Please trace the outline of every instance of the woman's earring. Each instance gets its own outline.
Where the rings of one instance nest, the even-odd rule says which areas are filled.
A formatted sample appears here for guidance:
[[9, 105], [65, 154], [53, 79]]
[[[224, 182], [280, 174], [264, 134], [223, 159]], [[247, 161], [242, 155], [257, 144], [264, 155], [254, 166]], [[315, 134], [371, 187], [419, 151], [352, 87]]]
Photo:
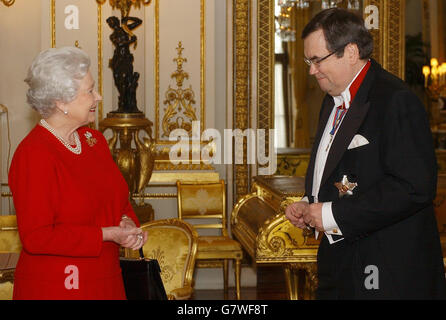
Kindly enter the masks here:
[[68, 111], [66, 110], [65, 109], [63, 113], [66, 115], [68, 114]]

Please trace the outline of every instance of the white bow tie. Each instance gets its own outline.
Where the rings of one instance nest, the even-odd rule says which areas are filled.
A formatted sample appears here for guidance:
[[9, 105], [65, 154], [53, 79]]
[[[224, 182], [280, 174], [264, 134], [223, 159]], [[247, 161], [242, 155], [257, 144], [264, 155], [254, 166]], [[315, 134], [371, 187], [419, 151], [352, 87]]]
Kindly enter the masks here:
[[347, 110], [350, 106], [350, 102], [351, 96], [349, 90], [347, 90], [343, 92], [342, 91], [341, 95], [333, 97], [335, 103], [335, 107], [338, 107], [345, 103], [345, 107]]

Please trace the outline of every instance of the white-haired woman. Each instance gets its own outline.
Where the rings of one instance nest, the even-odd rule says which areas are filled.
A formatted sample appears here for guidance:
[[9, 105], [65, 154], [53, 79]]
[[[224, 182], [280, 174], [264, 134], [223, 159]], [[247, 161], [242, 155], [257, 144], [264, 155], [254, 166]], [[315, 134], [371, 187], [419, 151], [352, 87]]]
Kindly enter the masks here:
[[106, 141], [101, 133], [85, 126], [94, 121], [97, 104], [102, 98], [95, 90], [95, 83], [89, 70], [90, 59], [81, 49], [71, 47], [42, 51], [33, 61], [25, 81], [29, 86], [27, 101], [43, 118], [18, 146], [12, 161], [9, 176], [9, 182], [13, 197], [23, 249], [16, 268], [13, 299], [126, 299], [119, 263], [119, 246], [138, 250], [145, 242], [148, 236], [138, 228], [139, 224], [128, 199], [128, 187], [112, 158]]

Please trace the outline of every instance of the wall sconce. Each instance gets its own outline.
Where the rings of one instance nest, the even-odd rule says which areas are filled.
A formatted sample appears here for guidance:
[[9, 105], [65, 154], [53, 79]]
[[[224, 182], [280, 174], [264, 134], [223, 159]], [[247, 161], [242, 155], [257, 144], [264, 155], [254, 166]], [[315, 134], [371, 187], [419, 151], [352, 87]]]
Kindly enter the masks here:
[[446, 62], [444, 62], [440, 65], [437, 58], [432, 58], [430, 61], [430, 66], [423, 66], [422, 70], [424, 77], [424, 87], [430, 91], [434, 96], [445, 95], [446, 93]]

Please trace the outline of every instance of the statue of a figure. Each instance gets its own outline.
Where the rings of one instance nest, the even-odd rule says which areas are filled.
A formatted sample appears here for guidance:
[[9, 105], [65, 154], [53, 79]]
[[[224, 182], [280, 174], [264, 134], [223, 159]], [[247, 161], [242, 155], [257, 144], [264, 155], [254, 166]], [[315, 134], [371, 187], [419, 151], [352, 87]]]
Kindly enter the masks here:
[[[110, 39], [115, 47], [114, 53], [112, 59], [109, 60], [109, 65], [113, 72], [114, 81], [119, 93], [119, 98], [118, 109], [113, 112], [126, 113], [137, 113], [142, 112], [137, 109], [136, 90], [138, 83], [139, 73], [133, 71], [133, 65], [134, 57], [130, 52], [129, 48], [132, 43], [136, 44], [137, 37], [130, 32], [142, 23], [141, 19], [134, 17], [124, 17], [120, 23], [119, 19], [115, 16], [111, 16], [106, 20], [108, 24], [113, 30]], [[130, 20], [131, 24], [127, 24]], [[125, 29], [129, 31], [128, 33]]]

